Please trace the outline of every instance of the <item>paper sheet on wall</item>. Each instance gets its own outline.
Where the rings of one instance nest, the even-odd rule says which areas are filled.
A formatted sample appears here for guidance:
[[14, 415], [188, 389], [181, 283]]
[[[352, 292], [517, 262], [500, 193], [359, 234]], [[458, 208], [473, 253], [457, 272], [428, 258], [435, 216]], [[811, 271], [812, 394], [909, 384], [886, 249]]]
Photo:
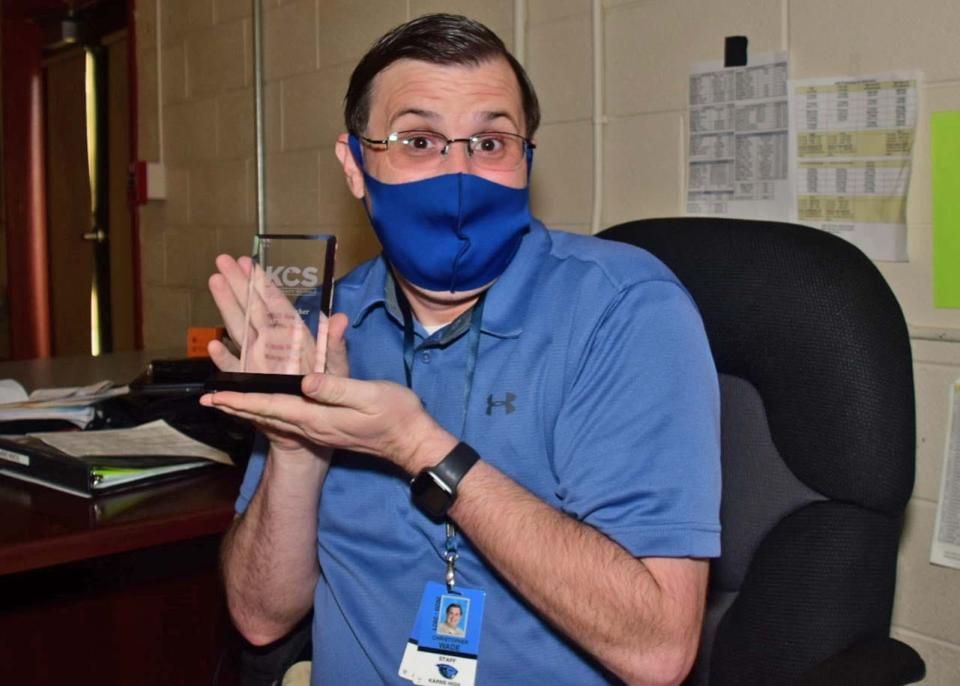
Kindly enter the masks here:
[[948, 423], [946, 453], [942, 471], [940, 495], [930, 559], [932, 563], [960, 569], [960, 378], [952, 386], [950, 397], [950, 413]]
[[793, 200], [789, 171], [788, 130], [788, 69], [786, 52], [755, 56], [747, 66], [725, 68], [718, 61], [693, 65], [689, 81], [689, 104], [687, 190], [687, 214], [714, 215], [753, 219], [787, 220], [790, 216]]
[[931, 116], [931, 149], [933, 205], [933, 286], [935, 307], [947, 307], [960, 308], [960, 111], [934, 112]]
[[792, 81], [790, 85], [790, 110], [793, 127], [790, 144], [791, 164], [796, 180], [796, 221], [831, 232], [852, 242], [874, 260], [906, 261], [906, 203], [917, 114], [918, 72], [898, 72], [866, 78], [850, 79], [809, 79]]

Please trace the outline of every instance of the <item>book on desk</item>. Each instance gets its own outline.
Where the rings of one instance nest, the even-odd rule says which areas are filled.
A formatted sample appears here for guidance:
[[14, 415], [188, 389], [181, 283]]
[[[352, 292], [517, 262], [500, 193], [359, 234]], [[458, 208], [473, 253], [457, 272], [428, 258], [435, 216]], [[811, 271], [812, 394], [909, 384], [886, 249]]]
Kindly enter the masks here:
[[193, 439], [178, 431], [161, 419], [138, 427], [90, 432], [56, 432], [0, 437], [0, 473], [87, 498], [161, 481], [221, 465], [233, 465], [227, 453]]

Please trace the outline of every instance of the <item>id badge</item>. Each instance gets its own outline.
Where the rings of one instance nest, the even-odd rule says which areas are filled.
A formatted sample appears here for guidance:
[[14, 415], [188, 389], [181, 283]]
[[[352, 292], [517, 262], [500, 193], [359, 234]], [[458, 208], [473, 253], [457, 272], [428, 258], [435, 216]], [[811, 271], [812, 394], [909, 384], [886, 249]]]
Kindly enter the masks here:
[[411, 637], [407, 644], [399, 675], [421, 686], [471, 686], [475, 683], [485, 596], [483, 591], [459, 587], [450, 592], [445, 585], [428, 581], [423, 594]]
[[418, 644], [421, 631], [420, 624], [422, 617], [426, 616], [424, 609], [424, 604], [428, 601], [425, 593], [421, 601], [410, 637], [407, 642], [398, 672], [399, 676], [405, 679], [416, 682], [416, 669], [418, 662]]

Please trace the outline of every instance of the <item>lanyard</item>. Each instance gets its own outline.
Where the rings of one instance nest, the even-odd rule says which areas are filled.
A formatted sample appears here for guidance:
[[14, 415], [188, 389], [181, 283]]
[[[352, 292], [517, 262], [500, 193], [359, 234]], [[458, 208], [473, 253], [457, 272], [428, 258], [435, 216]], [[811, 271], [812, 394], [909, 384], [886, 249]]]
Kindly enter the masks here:
[[[484, 291], [472, 308], [465, 373], [463, 397], [463, 410], [460, 431], [460, 439], [464, 435], [469, 405], [479, 353], [482, 320], [486, 291]], [[415, 352], [415, 341], [413, 315], [409, 303], [395, 279], [396, 296], [403, 316], [404, 332], [403, 356], [406, 386], [412, 390], [412, 377]], [[455, 564], [458, 558], [458, 547], [456, 537], [456, 529], [449, 519], [445, 524], [444, 560], [446, 564], [445, 580], [449, 591], [452, 591], [455, 583]]]
[[[473, 308], [469, 333], [469, 346], [466, 363], [463, 396], [464, 400], [460, 431], [460, 439], [465, 431], [467, 415], [479, 352], [482, 317], [486, 292], [482, 292]], [[403, 316], [404, 324], [404, 336], [403, 355], [406, 386], [412, 389], [412, 377], [415, 352], [415, 343], [413, 317], [411, 309], [407, 300], [398, 284], [396, 290], [398, 302]]]

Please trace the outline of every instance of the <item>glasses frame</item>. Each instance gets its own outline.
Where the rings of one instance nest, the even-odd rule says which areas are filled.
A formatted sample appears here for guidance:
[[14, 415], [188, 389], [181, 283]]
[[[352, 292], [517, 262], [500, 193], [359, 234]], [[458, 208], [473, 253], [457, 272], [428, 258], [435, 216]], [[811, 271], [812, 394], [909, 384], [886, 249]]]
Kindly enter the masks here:
[[369, 145], [381, 145], [385, 146], [384, 150], [389, 150], [390, 144], [401, 142], [401, 134], [428, 134], [439, 137], [445, 142], [438, 154], [440, 159], [445, 159], [449, 153], [450, 145], [456, 143], [464, 143], [469, 157], [473, 160], [474, 150], [474, 145], [480, 142], [482, 136], [508, 136], [514, 139], [518, 139], [523, 145], [523, 151], [515, 166], [503, 169], [499, 171], [510, 171], [519, 168], [524, 159], [528, 157], [530, 150], [536, 149], [536, 144], [529, 139], [519, 134], [501, 131], [486, 131], [477, 133], [468, 137], [448, 138], [442, 133], [426, 129], [411, 129], [402, 131], [392, 132], [384, 139], [374, 139], [358, 134], [354, 134], [361, 141]]

